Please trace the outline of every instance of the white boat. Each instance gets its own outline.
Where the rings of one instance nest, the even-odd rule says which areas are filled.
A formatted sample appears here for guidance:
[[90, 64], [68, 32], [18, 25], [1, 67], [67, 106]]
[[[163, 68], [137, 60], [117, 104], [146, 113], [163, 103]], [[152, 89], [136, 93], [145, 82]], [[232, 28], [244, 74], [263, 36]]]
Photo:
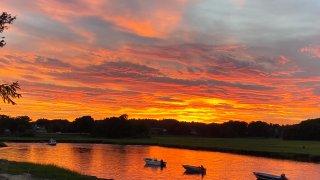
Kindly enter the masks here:
[[166, 166], [166, 162], [165, 162], [162, 160], [158, 160], [155, 158], [144, 158], [144, 162], [145, 161], [147, 165], [156, 166], [162, 166], [162, 167]]
[[284, 175], [286, 174], [282, 174], [279, 176], [274, 175], [270, 174], [263, 173], [257, 172], [253, 172], [253, 173], [256, 177], [258, 180], [288, 180], [286, 176]]
[[200, 166], [194, 166], [186, 165], [182, 165], [185, 169], [187, 173], [191, 173], [202, 174], [206, 174], [206, 170], [202, 165]]
[[51, 137], [48, 143], [48, 145], [55, 146], [57, 144], [56, 140], [55, 140], [52, 138]]

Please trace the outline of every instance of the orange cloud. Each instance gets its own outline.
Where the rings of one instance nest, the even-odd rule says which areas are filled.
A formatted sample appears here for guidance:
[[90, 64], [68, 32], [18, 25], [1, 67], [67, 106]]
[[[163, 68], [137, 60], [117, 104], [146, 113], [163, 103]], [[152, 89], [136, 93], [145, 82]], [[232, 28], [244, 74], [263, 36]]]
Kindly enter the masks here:
[[[142, 36], [161, 38], [165, 38], [169, 33], [173, 31], [180, 22], [182, 18], [184, 7], [189, 1], [183, 0], [177, 1], [163, 1], [160, 3], [153, 2], [149, 3], [148, 7], [143, 8], [139, 7], [140, 1], [137, 1], [137, 8], [128, 8], [120, 5], [118, 11], [111, 10], [109, 14], [107, 9], [106, 13], [102, 16], [106, 19], [114, 23], [123, 28], [136, 33]], [[111, 8], [115, 6], [110, 1], [106, 8]]]
[[[40, 9], [51, 17], [70, 26], [71, 19], [80, 16], [97, 16], [102, 17], [106, 20], [122, 28], [118, 30], [132, 32], [142, 36], [160, 38], [164, 38], [173, 31], [182, 19], [182, 15], [185, 7], [189, 0], [178, 0], [170, 1], [168, 0], [159, 2], [157, 1], [152, 1], [148, 2], [148, 5], [144, 5], [144, 1], [137, 0], [131, 3], [135, 4], [131, 6], [126, 5], [126, 3], [122, 1], [82, 1], [65, 4], [65, 2], [59, 1], [51, 2], [40, 0], [38, 3]], [[73, 10], [77, 9], [77, 11]]]
[[320, 47], [316, 47], [318, 46], [314, 47], [305, 47], [300, 49], [300, 52], [304, 53], [308, 53], [309, 54], [313, 57], [318, 58], [320, 57]]
[[[5, 35], [9, 44], [0, 51], [0, 78], [3, 82], [20, 81], [24, 98], [17, 100], [18, 106], [1, 105], [1, 113], [12, 115], [30, 115], [33, 119], [42, 118], [67, 118], [71, 120], [83, 115], [91, 115], [96, 119], [128, 113], [131, 118], [173, 118], [186, 121], [213, 122], [221, 122], [231, 120], [243, 120], [247, 121], [260, 120], [276, 123], [294, 123], [303, 119], [315, 117], [319, 111], [319, 87], [315, 85], [320, 81], [318, 71], [308, 71], [317, 66], [315, 61], [300, 63], [297, 54], [285, 46], [281, 48], [267, 44], [261, 47], [247, 43], [240, 43], [244, 38], [230, 31], [220, 37], [207, 38], [206, 34], [224, 33], [223, 29], [218, 31], [201, 26], [189, 27], [188, 16], [196, 12], [185, 12], [195, 7], [189, 8], [190, 0], [145, 1], [141, 0], [129, 1], [82, 0], [76, 1], [53, 1], [41, 0], [29, 2], [6, 0], [4, 7], [17, 13], [18, 19]], [[299, 52], [307, 53], [314, 57], [320, 57], [319, 47], [311, 47], [300, 48]], [[246, 0], [233, 1], [238, 8], [244, 7]], [[182, 35], [174, 32], [182, 27]], [[220, 42], [219, 39], [228, 39], [227, 43]], [[183, 39], [177, 41], [176, 36]]]
[[289, 60], [286, 56], [282, 55], [280, 55], [279, 58], [279, 63], [283, 65], [286, 64]]

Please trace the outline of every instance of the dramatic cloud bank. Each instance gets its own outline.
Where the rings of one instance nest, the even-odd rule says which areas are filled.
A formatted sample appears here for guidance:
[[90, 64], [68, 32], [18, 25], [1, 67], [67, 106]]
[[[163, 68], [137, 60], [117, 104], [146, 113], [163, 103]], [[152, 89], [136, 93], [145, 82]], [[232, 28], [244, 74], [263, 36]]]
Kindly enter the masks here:
[[320, 24], [314, 23], [318, 21], [320, 2], [313, 0], [306, 2], [295, 0], [272, 1], [258, 0], [165, 0], [161, 1], [155, 0], [146, 1], [142, 0], [81, 0], [73, 1], [57, 0], [53, 1], [41, 0], [26, 1], [16, 0], [3, 0], [1, 10], [9, 12], [17, 16], [17, 20], [4, 35], [8, 44], [0, 50], [0, 80], [4, 82], [19, 81], [22, 87], [23, 98], [17, 101], [18, 106], [1, 105], [1, 113], [15, 116], [28, 115], [34, 119], [41, 118], [67, 118], [71, 120], [82, 115], [91, 115], [97, 119], [110, 116], [116, 116], [126, 113], [133, 118], [173, 118], [186, 121], [217, 122], [232, 120], [242, 120], [246, 121], [261, 120], [273, 123], [295, 123], [303, 119], [320, 117], [320, 97]]

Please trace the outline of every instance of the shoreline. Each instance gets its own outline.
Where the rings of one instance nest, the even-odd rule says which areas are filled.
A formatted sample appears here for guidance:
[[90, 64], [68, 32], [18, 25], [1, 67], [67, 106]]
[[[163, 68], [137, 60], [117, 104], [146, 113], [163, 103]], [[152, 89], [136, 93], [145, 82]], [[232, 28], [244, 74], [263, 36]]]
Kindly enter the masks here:
[[24, 179], [32, 180], [59, 179], [82, 180], [108, 180], [103, 178], [99, 178], [95, 176], [85, 175], [78, 173], [74, 171], [53, 165], [37, 164], [38, 163], [23, 162], [11, 161], [3, 159], [0, 159], [0, 179], [5, 179], [26, 180]]
[[[228, 153], [253, 156], [296, 161], [305, 162], [320, 163], [320, 151], [318, 155], [313, 153], [296, 152], [293, 150], [290, 152], [281, 150], [283, 149], [267, 150], [262, 147], [258, 148], [252, 147], [253, 145], [257, 146], [258, 141], [261, 146], [273, 141], [272, 139], [250, 139], [242, 138], [244, 139], [221, 138], [212, 138], [190, 137], [168, 136], [170, 137], [157, 137], [141, 139], [111, 139], [89, 138], [63, 138], [55, 137], [58, 143], [81, 143], [104, 144], [133, 145], [141, 145], [158, 146], [163, 147], [184, 149], [195, 150], [202, 150], [207, 151]], [[0, 141], [6, 142], [27, 143], [47, 143], [47, 138], [39, 138], [35, 137], [33, 138], [11, 137], [0, 137]], [[245, 145], [239, 147], [234, 145], [224, 145], [223, 141], [234, 141], [238, 143], [242, 141], [252, 141], [257, 144], [249, 145], [245, 146]], [[320, 142], [298, 141], [305, 144], [299, 151], [308, 149], [304, 147], [308, 147], [311, 146], [310, 143], [315, 143], [320, 146]], [[206, 143], [202, 144], [201, 141], [205, 141], [203, 140], [222, 141], [220, 144], [214, 142], [210, 144]], [[283, 141], [276, 139], [274, 141], [278, 141], [290, 143], [295, 141]], [[185, 143], [180, 141], [186, 139]], [[285, 149], [287, 145], [284, 144], [283, 146]], [[194, 142], [195, 140], [200, 142], [197, 143]], [[316, 148], [315, 151], [319, 151]]]

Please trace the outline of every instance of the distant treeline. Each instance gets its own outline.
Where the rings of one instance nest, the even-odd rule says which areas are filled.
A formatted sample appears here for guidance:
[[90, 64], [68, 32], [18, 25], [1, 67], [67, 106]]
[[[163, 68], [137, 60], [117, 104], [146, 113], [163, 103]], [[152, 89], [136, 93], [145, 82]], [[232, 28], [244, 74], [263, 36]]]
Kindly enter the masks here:
[[101, 120], [95, 120], [90, 116], [85, 116], [77, 118], [71, 122], [67, 120], [57, 119], [52, 120], [44, 119], [40, 119], [33, 121], [27, 116], [11, 117], [4, 115], [0, 115], [0, 133], [5, 134], [24, 136], [31, 136], [37, 133], [41, 133], [37, 130], [42, 129], [49, 133], [55, 133], [59, 132], [64, 133], [86, 133], [96, 137], [119, 138], [130, 137], [134, 137], [138, 138], [143, 137], [149, 137], [152, 135], [188, 135], [208, 137], [234, 138], [237, 137], [253, 137], [276, 138], [290, 139], [307, 140], [320, 140], [320, 119], [307, 120], [295, 125], [286, 125], [272, 124], [260, 121], [254, 121], [249, 123], [242, 121], [229, 121], [221, 124], [213, 123], [209, 124], [194, 122], [183, 122], [172, 119], [157, 120], [149, 119], [128, 119], [128, 115], [124, 114], [119, 117], [112, 117]]

